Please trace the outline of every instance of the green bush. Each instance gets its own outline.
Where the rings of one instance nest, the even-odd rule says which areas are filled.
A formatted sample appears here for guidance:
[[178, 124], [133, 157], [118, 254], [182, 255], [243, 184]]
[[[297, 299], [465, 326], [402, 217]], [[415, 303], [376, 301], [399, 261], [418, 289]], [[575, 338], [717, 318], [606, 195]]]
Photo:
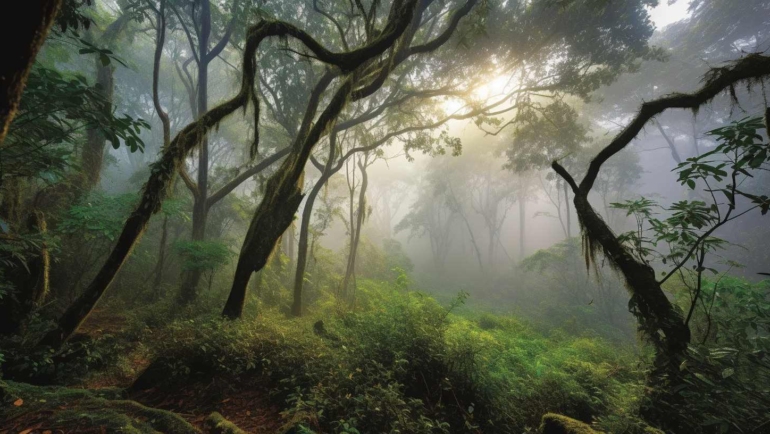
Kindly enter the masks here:
[[[597, 420], [605, 426], [631, 425], [641, 388], [642, 372], [634, 370], [634, 355], [596, 338], [574, 337], [560, 331], [544, 336], [515, 318], [491, 315], [455, 314], [454, 309], [464, 302], [465, 293], [444, 306], [425, 294], [362, 278], [359, 282], [356, 310], [340, 311], [337, 306], [318, 307], [312, 318], [288, 319], [275, 309], [263, 308], [258, 316], [235, 322], [225, 321], [212, 314], [177, 321], [151, 335], [148, 344], [157, 358], [154, 364], [156, 386], [188, 383], [196, 378], [209, 384], [211, 378], [229, 378], [242, 385], [269, 385], [273, 401], [283, 408], [285, 419], [300, 432], [366, 433], [371, 432], [452, 433], [479, 429], [483, 432], [520, 433], [537, 427], [544, 412], [556, 412], [590, 423]], [[320, 316], [325, 322], [316, 333], [313, 324]]]

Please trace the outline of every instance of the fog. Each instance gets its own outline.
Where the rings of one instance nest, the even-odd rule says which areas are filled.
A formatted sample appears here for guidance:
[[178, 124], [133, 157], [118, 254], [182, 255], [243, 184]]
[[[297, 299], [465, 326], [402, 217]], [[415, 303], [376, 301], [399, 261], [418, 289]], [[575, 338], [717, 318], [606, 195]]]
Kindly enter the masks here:
[[[118, 386], [143, 405], [168, 411], [192, 430], [204, 429], [204, 416], [233, 419], [247, 431], [286, 433], [462, 432], [551, 433], [549, 423], [568, 425], [572, 418], [607, 433], [759, 432], [767, 425], [770, 315], [768, 298], [770, 181], [767, 80], [770, 76], [770, 0], [45, 0], [51, 9], [35, 12], [30, 39], [2, 72], [0, 85], [13, 82], [0, 108], [4, 128], [0, 140], [0, 377], [7, 376], [14, 402], [61, 402], [26, 383], [73, 387]], [[44, 405], [30, 413], [0, 412], [15, 421], [9, 432], [33, 425], [49, 433]], [[121, 414], [154, 433], [156, 418]], [[63, 429], [81, 427], [65, 417]], [[98, 426], [113, 433], [113, 420]]]

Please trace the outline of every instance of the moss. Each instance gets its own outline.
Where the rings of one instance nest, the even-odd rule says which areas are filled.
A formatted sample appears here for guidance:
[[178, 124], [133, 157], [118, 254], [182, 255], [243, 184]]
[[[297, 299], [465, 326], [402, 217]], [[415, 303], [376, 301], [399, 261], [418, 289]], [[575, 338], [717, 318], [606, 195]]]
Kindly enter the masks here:
[[214, 434], [246, 434], [246, 432], [238, 427], [233, 423], [224, 418], [219, 412], [212, 412], [204, 422], [207, 432]]
[[550, 413], [548, 413], [543, 416], [540, 430], [542, 434], [597, 434], [598, 432], [594, 430], [588, 425], [584, 423], [566, 416]]
[[61, 429], [67, 432], [87, 432], [93, 429], [104, 429], [109, 432], [137, 433], [200, 434], [198, 430], [179, 416], [167, 411], [146, 407], [136, 402], [124, 399], [124, 390], [111, 388], [94, 390], [68, 388], [52, 386], [42, 387], [12, 382], [0, 382], [0, 400], [2, 404], [0, 411], [0, 420], [5, 420], [10, 426], [43, 423], [48, 425], [44, 428]]

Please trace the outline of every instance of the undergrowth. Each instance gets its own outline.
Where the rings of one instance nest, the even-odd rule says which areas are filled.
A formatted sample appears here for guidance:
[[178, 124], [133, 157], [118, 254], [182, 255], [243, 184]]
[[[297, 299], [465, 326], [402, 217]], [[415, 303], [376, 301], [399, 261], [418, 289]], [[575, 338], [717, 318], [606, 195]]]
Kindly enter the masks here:
[[[198, 381], [208, 384], [216, 377], [223, 396], [240, 388], [262, 387], [281, 409], [287, 431], [351, 433], [385, 432], [436, 433], [483, 432], [510, 433], [534, 432], [545, 412], [564, 414], [613, 432], [634, 432], [642, 426], [634, 415], [642, 389], [643, 371], [631, 350], [592, 337], [576, 337], [558, 330], [546, 335], [516, 318], [486, 314], [481, 316], [453, 311], [464, 301], [465, 293], [447, 305], [421, 293], [369, 280], [360, 280], [355, 308], [342, 308], [333, 302], [319, 303], [320, 308], [299, 319], [289, 319], [280, 311], [266, 308], [244, 320], [233, 322], [221, 320], [216, 313], [199, 311], [192, 319], [181, 316], [163, 328], [157, 328], [165, 308], [160, 304], [132, 314], [124, 333], [132, 339], [141, 342], [154, 361], [136, 385], [169, 390]], [[99, 376], [106, 374], [93, 371], [90, 381], [100, 383]]]

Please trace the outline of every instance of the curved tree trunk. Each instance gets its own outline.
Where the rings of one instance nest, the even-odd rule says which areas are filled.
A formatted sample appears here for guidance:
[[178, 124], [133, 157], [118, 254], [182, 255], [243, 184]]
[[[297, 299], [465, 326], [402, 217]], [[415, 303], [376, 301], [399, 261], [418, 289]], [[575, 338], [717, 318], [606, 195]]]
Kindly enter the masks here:
[[62, 0], [30, 0], [19, 2], [13, 2], [13, 7], [7, 3], [0, 10], [0, 38], [3, 42], [3, 60], [0, 64], [0, 146], [2, 146], [10, 124], [16, 113], [27, 78], [35, 58], [49, 31], [62, 4]]
[[[160, 102], [159, 88], [160, 66], [166, 31], [165, 0], [161, 0], [158, 11], [158, 16], [156, 34], [156, 46], [154, 55], [153, 72], [153, 103], [156, 111], [161, 121], [163, 132], [163, 147], [164, 151], [169, 145], [171, 139], [170, 120], [168, 115], [164, 110]], [[168, 216], [164, 216], [162, 227], [158, 256], [158, 260], [154, 272], [153, 293], [156, 298], [160, 297], [160, 289], [163, 278], [163, 274], [165, 266], [167, 238], [168, 238]], [[170, 189], [173, 194], [174, 188], [173, 183]]]
[[[352, 80], [346, 80], [338, 90], [327, 107], [312, 128], [307, 124], [303, 125], [292, 150], [277, 172], [270, 177], [266, 183], [264, 197], [254, 214], [240, 253], [230, 294], [223, 310], [223, 316], [234, 320], [241, 317], [245, 301], [247, 285], [252, 273], [261, 270], [265, 265], [276, 242], [292, 222], [303, 197], [301, 190], [304, 168], [310, 157], [310, 153], [324, 131], [328, 131], [347, 103], [353, 86]], [[308, 113], [314, 113], [323, 92], [331, 83], [336, 74], [329, 72], [318, 81], [308, 104]]]
[[583, 241], [587, 266], [591, 262], [596, 251], [601, 250], [611, 266], [621, 272], [631, 295], [629, 306], [637, 318], [640, 327], [655, 347], [655, 367], [648, 381], [652, 395], [641, 408], [644, 417], [674, 431], [679, 432], [676, 404], [682, 397], [675, 393], [675, 387], [682, 384], [680, 365], [687, 355], [687, 349], [691, 336], [689, 328], [683, 316], [668, 299], [650, 266], [635, 259], [620, 242], [617, 237], [589, 203], [588, 196], [604, 163], [627, 146], [642, 130], [651, 119], [669, 109], [676, 108], [696, 111], [725, 90], [733, 90], [739, 83], [760, 80], [770, 76], [770, 57], [754, 54], [735, 61], [732, 65], [711, 70], [705, 77], [703, 87], [691, 94], [674, 94], [655, 100], [643, 103], [635, 117], [617, 136], [592, 159], [582, 181], [578, 185], [564, 167], [554, 160], [552, 167], [571, 188], [574, 194], [575, 209], [583, 232]]

